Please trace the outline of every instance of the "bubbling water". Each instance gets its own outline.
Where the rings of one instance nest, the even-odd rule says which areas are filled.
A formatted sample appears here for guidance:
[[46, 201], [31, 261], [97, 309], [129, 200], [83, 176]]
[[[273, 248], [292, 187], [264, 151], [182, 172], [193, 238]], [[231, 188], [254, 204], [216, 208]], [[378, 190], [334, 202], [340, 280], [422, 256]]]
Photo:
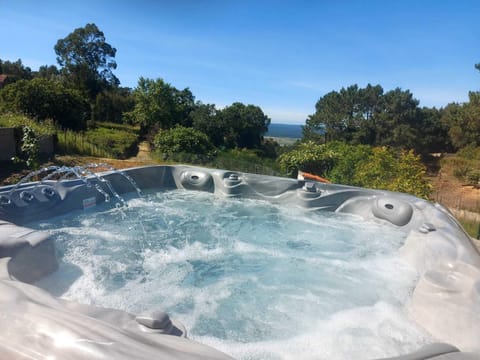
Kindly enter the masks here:
[[177, 190], [151, 194], [147, 198], [127, 200], [128, 206], [121, 210], [102, 205], [95, 212], [78, 212], [28, 225], [51, 233], [55, 236], [61, 259], [60, 270], [38, 284], [56, 295], [81, 302], [119, 309], [135, 313], [161, 309], [183, 322], [189, 330], [189, 337], [215, 347], [239, 359], [348, 359], [354, 354], [355, 359], [393, 356], [412, 351], [431, 340], [407, 318], [404, 309], [417, 278], [416, 272], [400, 258], [397, 251], [406, 236], [400, 231], [350, 215], [312, 211], [276, 206], [262, 201], [219, 198], [211, 194]]

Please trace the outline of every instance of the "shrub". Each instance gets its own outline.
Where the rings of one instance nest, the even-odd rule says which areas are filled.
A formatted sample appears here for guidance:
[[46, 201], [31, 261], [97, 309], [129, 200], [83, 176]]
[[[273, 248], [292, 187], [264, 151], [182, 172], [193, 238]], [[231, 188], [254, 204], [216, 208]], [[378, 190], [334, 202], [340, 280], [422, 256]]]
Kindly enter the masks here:
[[381, 189], [393, 191], [406, 192], [422, 198], [427, 198], [431, 191], [431, 187], [425, 176], [426, 169], [421, 162], [420, 158], [411, 151], [398, 152], [391, 148], [385, 147], [372, 148], [364, 145], [350, 145], [338, 142], [334, 142], [323, 145], [319, 145], [312, 142], [305, 142], [291, 151], [280, 156], [279, 161], [281, 168], [291, 176], [296, 176], [296, 171], [300, 170], [313, 173], [327, 178], [333, 182], [376, 189]]
[[470, 160], [480, 160], [480, 147], [476, 147], [472, 145], [469, 145], [459, 150], [456, 155], [459, 157]]
[[343, 184], [347, 184], [355, 186], [362, 186], [362, 184], [357, 181], [356, 175], [358, 168], [368, 161], [368, 160], [372, 154], [372, 147], [365, 145], [351, 145], [341, 142], [328, 142], [326, 147], [337, 154], [335, 164], [329, 172], [324, 176], [333, 182]]
[[155, 136], [153, 140], [154, 148], [163, 155], [164, 159], [176, 160], [175, 157], [176, 154], [184, 154], [183, 157], [187, 154], [193, 154], [200, 158], [210, 157], [214, 152], [214, 147], [208, 138], [207, 135], [198, 130], [181, 126], [179, 126], [166, 130], [160, 130]]
[[77, 130], [84, 129], [86, 125], [86, 120], [89, 110], [88, 102], [77, 91], [66, 87], [61, 83], [53, 80], [38, 78], [31, 80], [21, 80], [6, 86], [0, 93], [0, 107], [28, 115], [40, 121], [51, 119], [57, 124], [62, 127]]
[[457, 178], [460, 180], [464, 180], [467, 175], [472, 169], [471, 165], [471, 161], [467, 159], [459, 157], [455, 157], [451, 159], [449, 159], [449, 161], [452, 167], [452, 174]]
[[469, 184], [475, 186], [480, 184], [480, 170], [472, 170], [467, 173], [466, 178]]
[[319, 145], [310, 140], [299, 144], [296, 148], [289, 152], [281, 154], [278, 159], [281, 168], [287, 176], [296, 177], [299, 170], [324, 176], [331, 170], [338, 159], [338, 155], [335, 151], [330, 150], [324, 145]]
[[32, 128], [28, 126], [23, 126], [22, 131], [22, 137], [21, 141], [20, 154], [12, 159], [14, 163], [18, 163], [24, 165], [28, 168], [37, 169], [39, 166], [39, 153], [38, 136]]

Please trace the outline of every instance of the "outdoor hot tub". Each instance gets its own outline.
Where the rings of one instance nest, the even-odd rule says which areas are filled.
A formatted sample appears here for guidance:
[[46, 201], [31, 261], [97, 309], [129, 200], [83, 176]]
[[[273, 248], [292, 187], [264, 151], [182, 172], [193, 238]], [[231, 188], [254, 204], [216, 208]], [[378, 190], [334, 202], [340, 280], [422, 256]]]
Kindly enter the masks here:
[[0, 188], [0, 357], [7, 359], [133, 359], [226, 359], [231, 357], [249, 359], [358, 359], [381, 358], [418, 359], [480, 359], [480, 256], [467, 235], [451, 214], [441, 206], [405, 194], [283, 178], [179, 165], [142, 167], [96, 174], [82, 168], [46, 168], [35, 173], [44, 179]]

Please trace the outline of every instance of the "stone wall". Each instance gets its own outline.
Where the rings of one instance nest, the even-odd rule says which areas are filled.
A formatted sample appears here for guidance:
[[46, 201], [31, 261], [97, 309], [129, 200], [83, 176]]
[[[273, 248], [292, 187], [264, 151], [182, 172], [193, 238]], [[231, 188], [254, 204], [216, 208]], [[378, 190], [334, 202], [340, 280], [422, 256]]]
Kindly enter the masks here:
[[[22, 140], [14, 135], [16, 131], [14, 128], [0, 128], [0, 161], [10, 161], [13, 157], [17, 155], [17, 149], [19, 149], [21, 145], [19, 142]], [[38, 141], [39, 151], [40, 155], [44, 157], [50, 157], [54, 155], [55, 149], [55, 141], [53, 135], [47, 135], [39, 137]]]
[[0, 161], [7, 161], [16, 155], [16, 150], [15, 129], [13, 128], [0, 128]]

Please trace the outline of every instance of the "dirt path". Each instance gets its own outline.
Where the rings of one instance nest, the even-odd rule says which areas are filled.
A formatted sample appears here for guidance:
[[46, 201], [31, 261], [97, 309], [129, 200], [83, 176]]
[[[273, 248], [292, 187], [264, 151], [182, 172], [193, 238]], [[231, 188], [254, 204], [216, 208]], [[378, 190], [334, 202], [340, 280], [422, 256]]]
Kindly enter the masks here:
[[143, 161], [148, 162], [153, 161], [152, 157], [151, 156], [151, 149], [149, 144], [147, 141], [143, 141], [138, 145], [139, 149], [139, 150], [136, 156], [127, 159], [127, 161], [136, 161], [141, 162]]

